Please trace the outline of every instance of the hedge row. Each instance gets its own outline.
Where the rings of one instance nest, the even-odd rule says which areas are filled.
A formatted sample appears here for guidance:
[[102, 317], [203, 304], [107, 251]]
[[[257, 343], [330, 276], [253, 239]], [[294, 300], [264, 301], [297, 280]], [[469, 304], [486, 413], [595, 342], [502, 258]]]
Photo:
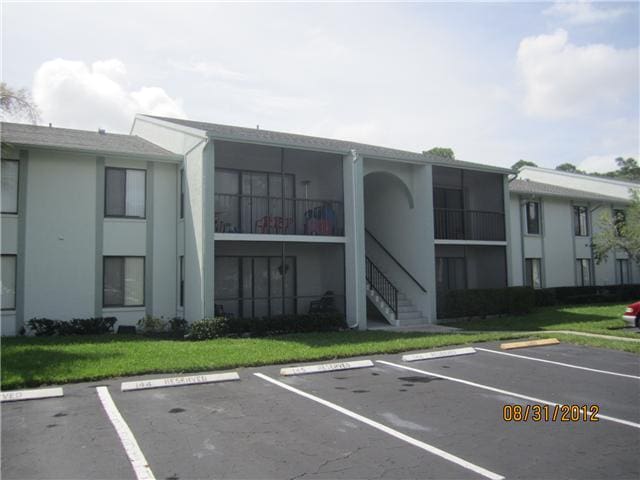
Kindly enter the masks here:
[[457, 318], [477, 316], [484, 317], [488, 315], [505, 314], [523, 314], [528, 313], [535, 307], [535, 297], [533, 289], [526, 287], [507, 287], [509, 288], [453, 290], [448, 291], [440, 298], [441, 306], [438, 316], [442, 318]]
[[204, 319], [194, 322], [191, 326], [189, 338], [195, 340], [201, 340], [229, 336], [261, 336], [273, 334], [337, 331], [346, 329], [347, 327], [343, 314], [338, 313], [317, 313], [313, 314], [287, 315], [274, 317], [252, 318], [248, 319], [219, 317]]
[[574, 287], [561, 287], [541, 289], [535, 290], [535, 300], [537, 306], [546, 306], [570, 304], [604, 303], [613, 302], [636, 301], [640, 299], [640, 284], [634, 284], [632, 285], [596, 286]]
[[640, 284], [632, 285], [571, 287], [561, 287], [541, 289], [534, 289], [527, 287], [513, 287], [494, 289], [480, 289], [452, 290], [447, 292], [438, 299], [439, 308], [438, 317], [443, 318], [457, 318], [505, 314], [522, 314], [530, 312], [534, 307], [560, 305], [615, 302], [636, 301], [640, 298]]
[[97, 318], [77, 319], [73, 319], [69, 321], [54, 320], [45, 318], [35, 318], [28, 321], [27, 324], [28, 328], [37, 336], [67, 335], [86, 334], [101, 334], [113, 332], [113, 327], [117, 320], [115, 317], [95, 317]]

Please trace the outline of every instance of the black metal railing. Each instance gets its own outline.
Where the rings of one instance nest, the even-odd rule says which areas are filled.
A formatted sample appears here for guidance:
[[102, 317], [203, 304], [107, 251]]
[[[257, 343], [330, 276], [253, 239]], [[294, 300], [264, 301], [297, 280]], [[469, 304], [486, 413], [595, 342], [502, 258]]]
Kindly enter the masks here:
[[393, 284], [377, 267], [368, 256], [365, 258], [366, 280], [371, 287], [385, 302], [397, 317], [398, 309], [398, 289]]
[[215, 194], [215, 231], [219, 233], [241, 233], [266, 234], [344, 236], [344, 211], [342, 202], [333, 200], [288, 198], [235, 194]]
[[365, 232], [383, 251], [412, 281], [424, 292], [427, 292], [426, 288], [396, 259], [384, 246], [369, 230], [365, 228]]
[[434, 208], [434, 219], [435, 239], [458, 240], [468, 240], [501, 241], [505, 241], [505, 217], [503, 213], [471, 210]]

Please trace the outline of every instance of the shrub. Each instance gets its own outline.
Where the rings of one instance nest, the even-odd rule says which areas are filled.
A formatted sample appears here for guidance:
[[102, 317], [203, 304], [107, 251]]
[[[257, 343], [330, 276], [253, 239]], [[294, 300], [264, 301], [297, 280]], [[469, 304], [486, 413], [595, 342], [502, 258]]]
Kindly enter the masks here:
[[347, 326], [343, 315], [337, 312], [319, 313], [295, 315], [287, 315], [258, 318], [234, 318], [218, 317], [196, 321], [191, 326], [189, 339], [199, 340], [227, 336], [260, 336], [276, 334], [299, 333], [325, 331], [338, 331], [346, 328]]
[[184, 319], [179, 317], [173, 317], [169, 322], [169, 330], [172, 334], [179, 335], [184, 335], [189, 330], [189, 326], [188, 321]]
[[45, 318], [33, 318], [27, 322], [28, 328], [37, 336], [51, 336], [58, 333], [58, 326], [59, 321], [49, 319]]
[[230, 332], [227, 324], [228, 320], [224, 317], [213, 317], [215, 318], [204, 319], [193, 322], [191, 326], [189, 338], [197, 340], [211, 339], [227, 335]]
[[117, 320], [115, 317], [95, 317], [97, 318], [77, 319], [73, 319], [69, 321], [52, 320], [45, 318], [35, 318], [28, 321], [27, 325], [32, 332], [37, 336], [69, 335], [100, 334], [109, 333], [113, 332], [113, 327]]
[[533, 289], [526, 287], [509, 287], [494, 289], [476, 289], [452, 290], [445, 293], [443, 297], [444, 306], [439, 314], [440, 318], [456, 318], [477, 316], [482, 317], [498, 314], [523, 314], [531, 311], [535, 303], [535, 298]]
[[158, 318], [151, 315], [146, 315], [137, 322], [137, 326], [140, 331], [145, 334], [150, 334], [161, 333], [165, 331], [168, 324], [162, 317]]
[[537, 306], [547, 306], [569, 304], [603, 303], [608, 302], [619, 302], [637, 300], [640, 296], [640, 285], [637, 284], [633, 285], [590, 286], [577, 287], [575, 286], [567, 287], [559, 287], [540, 289], [535, 291], [535, 300]]

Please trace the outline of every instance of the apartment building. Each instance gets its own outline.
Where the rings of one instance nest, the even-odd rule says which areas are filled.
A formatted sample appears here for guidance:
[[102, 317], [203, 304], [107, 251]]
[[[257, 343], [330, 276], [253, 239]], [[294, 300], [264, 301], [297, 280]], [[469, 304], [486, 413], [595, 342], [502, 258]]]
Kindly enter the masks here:
[[640, 265], [631, 261], [624, 252], [612, 252], [607, 261], [597, 264], [594, 260], [592, 245], [592, 235], [599, 230], [599, 217], [605, 212], [620, 219], [624, 219], [624, 210], [629, 204], [632, 189], [640, 190], [640, 185], [636, 183], [534, 167], [524, 167], [510, 184], [511, 208], [511, 267], [514, 285], [524, 285], [536, 288], [567, 286], [610, 285], [640, 283]]
[[245, 317], [306, 313], [320, 302], [344, 313], [350, 327], [367, 327], [367, 299], [393, 324], [435, 323], [439, 296], [451, 288], [503, 287], [511, 283], [511, 245], [508, 180], [511, 170], [360, 143], [184, 120], [137, 115], [129, 136], [2, 123], [2, 333], [13, 334], [33, 317], [64, 318], [116, 315], [119, 325], [133, 325], [145, 314], [194, 320], [222, 313]]

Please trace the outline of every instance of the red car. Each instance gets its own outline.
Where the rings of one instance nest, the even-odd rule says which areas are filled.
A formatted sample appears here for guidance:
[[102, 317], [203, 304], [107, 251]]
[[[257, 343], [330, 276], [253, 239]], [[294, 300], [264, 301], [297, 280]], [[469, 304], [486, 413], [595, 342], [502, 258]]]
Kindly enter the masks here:
[[640, 328], [640, 301], [632, 304], [627, 307], [623, 315], [623, 319], [631, 325], [635, 325], [635, 327]]

